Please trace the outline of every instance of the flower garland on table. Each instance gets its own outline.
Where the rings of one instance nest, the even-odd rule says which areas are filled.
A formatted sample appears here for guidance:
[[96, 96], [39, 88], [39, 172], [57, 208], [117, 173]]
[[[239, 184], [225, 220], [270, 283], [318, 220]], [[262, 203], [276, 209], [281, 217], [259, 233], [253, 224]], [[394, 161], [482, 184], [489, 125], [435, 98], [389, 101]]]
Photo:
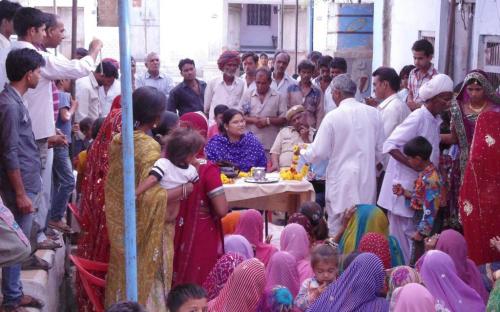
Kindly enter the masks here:
[[309, 171], [309, 164], [304, 164], [299, 172], [297, 169], [298, 162], [301, 149], [305, 149], [307, 146], [307, 144], [302, 144], [300, 145], [294, 145], [293, 150], [292, 162], [290, 168], [286, 169], [280, 171], [280, 177], [284, 180], [294, 180], [301, 181], [305, 177], [306, 177]]

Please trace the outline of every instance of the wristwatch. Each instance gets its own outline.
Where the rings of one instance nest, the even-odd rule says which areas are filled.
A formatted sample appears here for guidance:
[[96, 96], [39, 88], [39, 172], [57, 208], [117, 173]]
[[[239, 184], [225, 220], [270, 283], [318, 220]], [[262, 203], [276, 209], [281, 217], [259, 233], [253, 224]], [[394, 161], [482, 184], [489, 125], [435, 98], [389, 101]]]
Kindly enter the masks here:
[[271, 124], [269, 116], [268, 118], [267, 116], [266, 121], [267, 125], [269, 126]]

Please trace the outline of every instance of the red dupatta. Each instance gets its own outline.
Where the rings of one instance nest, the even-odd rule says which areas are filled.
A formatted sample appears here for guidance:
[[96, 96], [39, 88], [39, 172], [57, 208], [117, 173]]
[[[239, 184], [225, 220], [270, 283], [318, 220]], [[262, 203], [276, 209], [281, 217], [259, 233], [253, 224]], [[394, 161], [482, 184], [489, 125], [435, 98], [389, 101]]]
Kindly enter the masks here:
[[[82, 184], [82, 196], [80, 205], [80, 209], [83, 221], [80, 225], [82, 230], [80, 238], [78, 242], [77, 255], [86, 259], [108, 263], [109, 259], [109, 240], [106, 225], [104, 206], [105, 201], [104, 196], [104, 188], [109, 167], [109, 147], [114, 135], [121, 132], [122, 120], [121, 102], [121, 97], [117, 96], [114, 100], [110, 112], [104, 121], [96, 138], [93, 142], [88, 151], [87, 165], [84, 178]], [[79, 311], [91, 311], [93, 308], [86, 295], [81, 284], [77, 277], [77, 289], [78, 295]], [[104, 300], [104, 293], [100, 290], [96, 290], [97, 294]]]
[[[176, 219], [174, 246], [173, 286], [185, 283], [193, 283], [202, 284], [215, 264], [223, 245], [222, 228], [219, 218], [215, 218], [208, 194], [220, 191], [222, 187], [219, 168], [215, 164], [201, 160], [202, 164], [199, 167], [198, 171], [200, 179], [194, 186], [193, 191], [186, 200], [181, 201], [179, 214]], [[199, 131], [202, 136], [206, 138], [208, 126], [207, 118], [201, 113], [187, 113], [180, 118], [182, 127], [188, 125]], [[198, 155], [203, 154], [203, 148]], [[208, 215], [202, 211], [209, 211]]]
[[490, 239], [500, 234], [500, 187], [500, 112], [488, 111], [480, 114], [476, 122], [474, 137], [471, 146], [469, 158], [464, 175], [463, 183], [461, 187], [459, 201], [460, 215], [464, 229], [464, 235], [467, 242], [470, 257], [477, 265], [500, 260], [500, 254], [489, 246]]

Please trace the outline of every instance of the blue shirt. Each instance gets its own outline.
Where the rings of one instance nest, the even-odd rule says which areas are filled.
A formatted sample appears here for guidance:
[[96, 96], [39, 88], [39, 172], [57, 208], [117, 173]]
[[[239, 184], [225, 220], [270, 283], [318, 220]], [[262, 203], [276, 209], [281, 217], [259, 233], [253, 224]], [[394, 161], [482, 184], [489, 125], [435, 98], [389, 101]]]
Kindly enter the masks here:
[[39, 193], [41, 190], [41, 168], [40, 155], [33, 133], [31, 119], [20, 95], [15, 89], [8, 84], [6, 84], [4, 89], [0, 94], [0, 194], [6, 206], [15, 212], [16, 210], [16, 196], [14, 190], [11, 185], [8, 175], [8, 171], [20, 170], [22, 182], [27, 193]]
[[62, 133], [66, 136], [68, 143], [71, 143], [71, 120], [65, 121], [64, 122], [61, 118], [61, 109], [65, 108], [69, 110], [71, 106], [71, 96], [69, 93], [60, 91], [59, 94], [59, 112], [58, 117], [56, 123], [56, 128], [60, 129]]

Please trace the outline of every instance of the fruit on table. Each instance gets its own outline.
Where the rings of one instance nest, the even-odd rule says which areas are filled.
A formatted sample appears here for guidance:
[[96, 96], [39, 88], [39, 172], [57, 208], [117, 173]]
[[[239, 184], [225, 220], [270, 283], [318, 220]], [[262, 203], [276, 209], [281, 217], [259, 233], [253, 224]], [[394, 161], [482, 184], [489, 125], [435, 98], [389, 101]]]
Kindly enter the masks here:
[[220, 178], [221, 176], [221, 180], [223, 184], [232, 184], [234, 183], [234, 179], [228, 178], [225, 174], [221, 173]]

